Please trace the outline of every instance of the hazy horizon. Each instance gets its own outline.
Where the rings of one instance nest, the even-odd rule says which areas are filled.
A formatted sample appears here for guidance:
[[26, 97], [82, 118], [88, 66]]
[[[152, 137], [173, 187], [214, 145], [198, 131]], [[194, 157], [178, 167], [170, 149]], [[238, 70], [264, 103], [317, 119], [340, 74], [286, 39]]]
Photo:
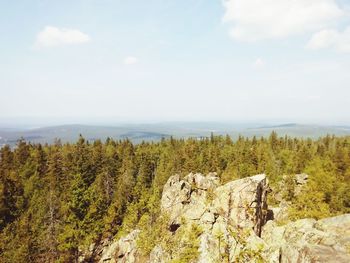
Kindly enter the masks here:
[[32, 1], [3, 1], [0, 10], [0, 69], [2, 73], [0, 77], [0, 120], [41, 119], [48, 123], [53, 119], [62, 120], [61, 124], [82, 120], [116, 119], [120, 122], [207, 121], [232, 122], [285, 122], [350, 124], [349, 108], [350, 100], [350, 3], [344, 0], [279, 1], [227, 0], [208, 1], [200, 0], [163, 1], [157, 0], [139, 2], [129, 1]]
[[194, 125], [198, 124], [203, 125], [225, 125], [233, 127], [242, 127], [249, 128], [253, 127], [274, 126], [289, 124], [305, 125], [309, 126], [313, 125], [326, 126], [350, 126], [350, 122], [330, 120], [328, 121], [319, 121], [287, 119], [240, 119], [236, 120], [222, 119], [148, 119], [138, 119], [115, 117], [102, 117], [98, 118], [82, 117], [15, 117], [9, 118], [0, 117], [0, 128], [9, 128], [14, 129], [19, 128], [28, 129], [49, 127], [71, 125], [78, 125], [108, 127], [116, 127], [142, 125], [162, 125], [185, 124]]

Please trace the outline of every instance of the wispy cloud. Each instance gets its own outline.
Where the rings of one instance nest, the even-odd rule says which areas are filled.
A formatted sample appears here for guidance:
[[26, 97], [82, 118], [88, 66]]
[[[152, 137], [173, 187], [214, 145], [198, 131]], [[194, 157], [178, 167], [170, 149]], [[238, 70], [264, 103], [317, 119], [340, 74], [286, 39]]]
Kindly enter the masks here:
[[335, 51], [344, 52], [350, 52], [350, 26], [349, 26], [342, 32], [339, 31], [334, 29], [328, 29], [320, 31], [314, 34], [308, 43], [306, 47], [310, 49], [319, 50], [317, 49], [330, 48], [337, 50]]
[[230, 31], [230, 36], [235, 39], [245, 41], [254, 41], [263, 39], [282, 38], [306, 32], [314, 32], [334, 24], [344, 15], [345, 11], [340, 8], [335, 0], [263, 0], [224, 0], [224, 6], [226, 11], [223, 20], [232, 25]]
[[36, 38], [35, 47], [40, 48], [45, 48], [61, 46], [66, 45], [74, 45], [87, 43], [91, 40], [90, 36], [76, 29], [60, 28], [52, 26], [46, 26], [43, 30], [38, 33]]
[[135, 64], [139, 62], [138, 58], [137, 58], [133, 56], [129, 56], [124, 59], [124, 64], [126, 65], [130, 65]]

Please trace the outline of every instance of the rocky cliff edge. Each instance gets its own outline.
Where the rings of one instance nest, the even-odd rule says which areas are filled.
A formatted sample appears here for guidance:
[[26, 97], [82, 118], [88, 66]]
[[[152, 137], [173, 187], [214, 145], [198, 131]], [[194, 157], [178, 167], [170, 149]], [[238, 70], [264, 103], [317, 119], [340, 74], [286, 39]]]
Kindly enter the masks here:
[[[317, 221], [313, 219], [303, 219], [280, 226], [273, 220], [267, 205], [267, 195], [270, 191], [267, 178], [262, 174], [237, 180], [221, 185], [215, 173], [205, 175], [192, 173], [183, 178], [177, 175], [170, 177], [164, 187], [161, 202], [161, 213], [166, 216], [167, 230], [171, 236], [169, 242], [175, 246], [171, 253], [160, 244], [155, 246], [148, 256], [143, 255], [137, 245], [137, 241], [140, 231], [135, 230], [119, 240], [105, 243], [99, 255], [99, 262], [123, 262], [127, 263], [140, 262], [160, 263], [165, 262], [187, 262], [180, 260], [190, 242], [195, 250], [195, 258], [189, 258], [190, 262], [210, 263], [219, 262], [288, 262], [292, 263], [321, 262], [350, 262], [350, 214], [324, 219]], [[197, 233], [193, 236], [189, 234], [195, 228]]]

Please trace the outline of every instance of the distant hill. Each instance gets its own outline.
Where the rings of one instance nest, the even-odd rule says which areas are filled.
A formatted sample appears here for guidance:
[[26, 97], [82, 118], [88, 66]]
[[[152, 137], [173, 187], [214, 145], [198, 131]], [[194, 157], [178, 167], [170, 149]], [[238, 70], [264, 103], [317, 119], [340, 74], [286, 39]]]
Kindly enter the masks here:
[[217, 135], [224, 135], [228, 134], [236, 139], [239, 135], [250, 137], [255, 136], [267, 136], [274, 130], [281, 136], [287, 135], [295, 137], [304, 137], [317, 138], [329, 134], [341, 136], [350, 135], [350, 126], [305, 125], [305, 124], [290, 123], [275, 125], [247, 124], [239, 124], [204, 122], [170, 122], [168, 123], [142, 124], [134, 124], [115, 126], [73, 125], [65, 125], [26, 129], [0, 128], [0, 145], [8, 144], [13, 146], [19, 138], [23, 138], [27, 141], [35, 143], [53, 143], [58, 137], [63, 142], [71, 142], [76, 141], [81, 133], [87, 139], [91, 141], [99, 139], [104, 140], [109, 137], [115, 139], [123, 139], [128, 138], [134, 142], [138, 143], [142, 141], [156, 141], [173, 136], [179, 138], [186, 138], [190, 137], [201, 138], [210, 136], [212, 132]]
[[287, 135], [295, 137], [304, 137], [317, 138], [321, 136], [324, 136], [328, 134], [342, 136], [350, 135], [350, 126], [333, 126], [311, 125], [297, 124], [286, 124], [274, 126], [267, 126], [258, 128], [254, 128], [248, 129], [246, 135], [249, 136], [255, 135], [258, 136], [265, 136], [273, 131], [275, 131], [281, 136]]
[[272, 128], [272, 129], [276, 128], [280, 128], [293, 127], [298, 126], [299, 125], [295, 123], [289, 123], [285, 124], [278, 125], [268, 126], [264, 126], [260, 127], [261, 129]]

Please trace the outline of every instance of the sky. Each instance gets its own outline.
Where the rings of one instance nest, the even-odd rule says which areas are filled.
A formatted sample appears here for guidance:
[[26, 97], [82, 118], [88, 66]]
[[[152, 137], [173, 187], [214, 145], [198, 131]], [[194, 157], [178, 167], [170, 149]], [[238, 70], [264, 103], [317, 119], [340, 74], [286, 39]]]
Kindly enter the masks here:
[[350, 0], [124, 0], [0, 0], [0, 119], [33, 118], [43, 118], [108, 119], [128, 121], [194, 121], [251, 121], [274, 120], [304, 122], [350, 123]]

